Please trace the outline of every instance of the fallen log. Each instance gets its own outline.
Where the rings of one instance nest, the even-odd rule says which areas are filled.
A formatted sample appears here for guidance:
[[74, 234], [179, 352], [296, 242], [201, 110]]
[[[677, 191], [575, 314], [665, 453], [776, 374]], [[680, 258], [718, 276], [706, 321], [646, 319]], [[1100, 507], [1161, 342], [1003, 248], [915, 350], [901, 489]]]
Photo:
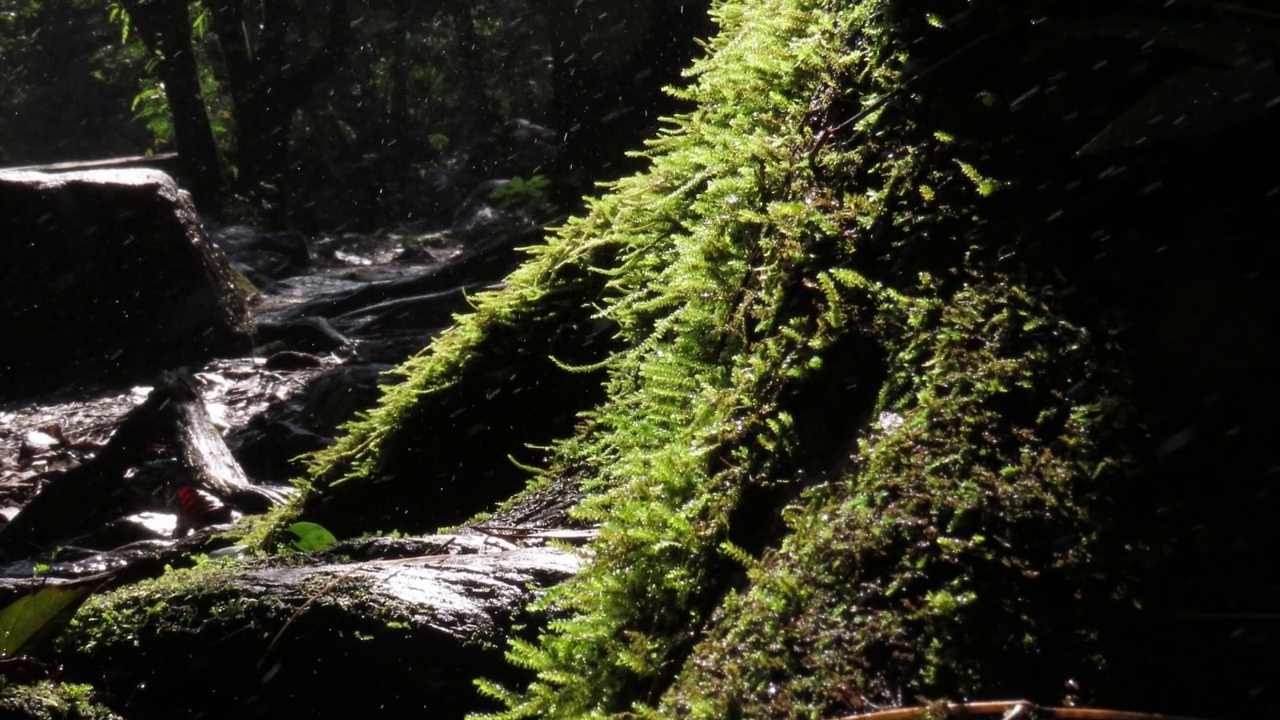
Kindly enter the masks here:
[[340, 563], [333, 555], [298, 566], [299, 555], [228, 564], [210, 563], [93, 598], [49, 658], [63, 666], [63, 678], [93, 683], [109, 691], [106, 701], [113, 710], [135, 720], [176, 717], [272, 717], [346, 718], [363, 716], [456, 718], [493, 707], [477, 694], [471, 681], [478, 676], [511, 683], [514, 671], [503, 661], [504, 639], [513, 627], [531, 621], [524, 609], [536, 591], [575, 573], [581, 561], [572, 553], [547, 547], [508, 548], [483, 536], [447, 536], [407, 541], [421, 556]]

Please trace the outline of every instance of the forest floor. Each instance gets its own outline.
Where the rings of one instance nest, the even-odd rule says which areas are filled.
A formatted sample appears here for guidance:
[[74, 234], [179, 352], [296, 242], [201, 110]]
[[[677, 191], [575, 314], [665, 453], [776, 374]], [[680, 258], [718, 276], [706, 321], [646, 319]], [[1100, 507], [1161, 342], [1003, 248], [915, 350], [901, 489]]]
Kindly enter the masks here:
[[[330, 352], [300, 353], [288, 350], [288, 362], [279, 361], [279, 348], [259, 347], [252, 356], [216, 359], [191, 370], [204, 403], [213, 421], [236, 451], [234, 437], [253, 425], [297, 417], [307, 400], [309, 387], [320, 376], [335, 369], [368, 366], [381, 371], [426, 345], [442, 326], [437, 322], [371, 323], [358, 312], [343, 309], [344, 322], [335, 321], [350, 342]], [[36, 397], [0, 403], [0, 527], [7, 523], [49, 480], [86, 461], [107, 442], [127, 412], [141, 404], [152, 390], [150, 384], [124, 387], [72, 385]], [[375, 285], [389, 286], [440, 271], [467, 254], [467, 239], [445, 231], [428, 235], [386, 234], [378, 237], [354, 234], [323, 235], [307, 240], [312, 261], [295, 274], [274, 280], [248, 300], [255, 325], [274, 321], [308, 303], [347, 296]], [[319, 429], [320, 434], [332, 435], [333, 427]], [[348, 407], [342, 412], [353, 413], [364, 407]], [[468, 278], [489, 282], [496, 278]]]

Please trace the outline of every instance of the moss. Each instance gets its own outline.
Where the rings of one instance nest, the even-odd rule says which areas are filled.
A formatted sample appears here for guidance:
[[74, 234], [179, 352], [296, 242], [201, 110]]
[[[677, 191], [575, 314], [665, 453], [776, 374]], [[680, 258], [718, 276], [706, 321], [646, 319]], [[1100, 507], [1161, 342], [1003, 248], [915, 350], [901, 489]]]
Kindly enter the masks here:
[[[1126, 56], [1135, 40], [1114, 41], [1109, 11], [1090, 5], [1062, 25], [1032, 23], [1024, 10], [997, 3], [957, 3], [944, 22], [913, 2], [830, 3], [776, 0], [716, 4], [720, 32], [684, 94], [700, 105], [650, 145], [651, 170], [618, 183], [560, 241], [585, 248], [615, 247], [599, 314], [618, 324], [623, 349], [609, 360], [608, 400], [587, 413], [575, 436], [557, 444], [543, 478], [582, 477], [587, 495], [575, 517], [603, 526], [588, 568], [539, 604], [556, 619], [537, 642], [513, 641], [511, 662], [538, 671], [538, 680], [518, 692], [482, 682], [483, 690], [509, 704], [508, 717], [573, 717], [660, 714], [681, 717], [820, 717], [916, 697], [984, 697], [1018, 694], [1065, 700], [1135, 697], [1107, 680], [1132, 631], [1141, 571], [1164, 550], [1137, 478], [1150, 471], [1125, 352], [1115, 341], [1126, 316], [1107, 284], [1121, 271], [1141, 278], [1142, 268], [1089, 266], [1079, 261], [1106, 232], [1058, 222], [1066, 214], [1145, 237], [1149, 231], [1115, 204], [1134, 201], [1105, 181], [1119, 173], [1112, 158], [1075, 159], [1091, 138], [1160, 80], [1158, 65], [1095, 76], [1075, 72]], [[1170, 171], [1159, 156], [1125, 158], [1140, 183]], [[1064, 108], [1082, 108], [1092, 119], [1063, 129], [1052, 123]], [[1197, 173], [1179, 172], [1180, 192], [1196, 193]], [[1047, 76], [1055, 92], [1026, 94]], [[1019, 64], [996, 78], [984, 69], [1009, 63]], [[1044, 192], [1057, 187], [1084, 188], [1074, 196]]]
[[120, 717], [96, 702], [94, 689], [89, 685], [44, 681], [22, 684], [4, 684], [0, 689], [0, 713], [4, 713], [5, 717], [18, 717], [33, 720], [114, 720]]
[[[72, 621], [71, 630], [59, 640], [60, 652], [86, 656], [104, 652], [109, 654], [115, 645], [135, 645], [140, 634], [161, 634], [167, 632], [186, 632], [202, 623], [195, 621], [200, 598], [221, 593], [226, 583], [243, 571], [246, 564], [234, 559], [212, 560], [198, 557], [196, 567], [168, 570], [159, 577], [125, 586], [110, 592], [91, 596]], [[249, 601], [236, 597], [242, 611], [248, 607]]]
[[[1143, 426], [1168, 408], [1134, 376], [1182, 359], [1195, 371], [1167, 376], [1204, 394], [1226, 373], [1200, 357], [1159, 356], [1165, 339], [1136, 321], [1161, 315], [1156, 302], [1214, 252], [1169, 262], [1168, 247], [1195, 248], [1203, 237], [1248, 238], [1277, 219], [1242, 202], [1274, 191], [1242, 179], [1227, 159], [1252, 147], [1275, 149], [1274, 133], [1249, 125], [1246, 143], [1212, 130], [1163, 152], [1124, 130], [1125, 118], [1169, 78], [1226, 48], [1240, 64], [1264, 62], [1256, 43], [1187, 44], [1185, 32], [1209, 22], [1231, 39], [1244, 37], [1220, 5], [1185, 3], [1172, 15], [1162, 2], [1054, 3], [774, 0], [721, 0], [713, 9], [721, 30], [679, 94], [697, 104], [648, 144], [649, 169], [611, 185], [457, 326], [401, 370], [409, 378], [317, 462], [301, 512], [358, 531], [387, 526], [386, 505], [407, 523], [453, 523], [528, 480], [524, 498], [570, 486], [584, 495], [572, 521], [601, 526], [584, 571], [538, 601], [551, 622], [537, 637], [512, 640], [510, 661], [537, 674], [525, 688], [480, 687], [509, 708], [495, 717], [823, 717], [911, 699], [1034, 695], [1037, 700], [1142, 702], [1161, 686], [1137, 667], [1149, 660], [1185, 679], [1177, 690], [1197, 703], [1194, 678], [1210, 665], [1186, 652], [1187, 667], [1140, 649], [1152, 618], [1136, 609], [1160, 587], [1194, 590], [1206, 583], [1166, 577], [1172, 532], [1156, 511], [1195, 517], [1186, 496], [1164, 487]], [[535, 403], [485, 404], [488, 394], [543, 388]], [[1256, 564], [1247, 583], [1220, 577], [1255, 599], [1268, 598]], [[501, 475], [476, 496], [460, 493], [458, 477]], [[1217, 209], [1189, 231], [1179, 206]], [[483, 463], [465, 448], [497, 440]], [[508, 452], [532, 472], [492, 462]], [[1260, 371], [1251, 376], [1275, 398], [1275, 383]], [[1196, 466], [1232, 482], [1232, 470]]]
[[1133, 423], [1126, 404], [1107, 394], [1071, 394], [1076, 377], [1093, 377], [1101, 388], [1124, 387], [1123, 377], [1098, 361], [1103, 356], [1087, 333], [1027, 298], [1032, 295], [1012, 284], [967, 287], [937, 313], [929, 333], [913, 333], [896, 357], [897, 378], [886, 386], [881, 427], [865, 436], [842, 470], [804, 493], [784, 511], [788, 533], [780, 546], [752, 565], [750, 590], [726, 599], [710, 636], [699, 645], [663, 706], [679, 717], [822, 717], [853, 707], [891, 704], [901, 697], [1058, 696], [1070, 682], [1093, 689], [1104, 662], [1094, 633], [1106, 617], [1124, 609], [1117, 599], [1131, 594], [1125, 574], [1098, 575], [1101, 561], [1118, 570], [1128, 562], [1099, 530], [1109, 517], [1108, 487], [1128, 483], [1132, 469], [1115, 432]]
[[289, 516], [318, 522], [342, 538], [385, 529], [428, 533], [443, 525], [456, 524], [520, 489], [526, 476], [511, 459], [538, 462], [529, 445], [548, 441], [572, 427], [575, 411], [600, 394], [599, 373], [567, 374], [556, 363], [592, 363], [601, 358], [609, 344], [608, 326], [593, 321], [590, 307], [593, 290], [604, 282], [598, 274], [583, 275], [587, 257], [574, 256], [563, 242], [532, 250], [534, 257], [508, 279], [506, 291], [480, 294], [471, 299], [475, 309], [435, 341], [431, 347], [396, 370], [409, 380], [386, 388], [379, 407], [347, 426], [338, 443], [315, 456], [309, 479]]

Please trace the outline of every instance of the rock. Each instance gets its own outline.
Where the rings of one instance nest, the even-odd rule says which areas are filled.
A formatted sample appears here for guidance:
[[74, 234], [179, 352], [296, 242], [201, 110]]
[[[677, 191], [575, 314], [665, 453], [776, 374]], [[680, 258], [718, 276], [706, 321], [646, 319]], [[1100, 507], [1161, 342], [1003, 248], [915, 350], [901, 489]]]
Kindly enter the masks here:
[[230, 440], [234, 455], [248, 476], [257, 482], [284, 482], [302, 476], [305, 472], [305, 466], [298, 457], [322, 449], [331, 443], [331, 438], [313, 432], [288, 419], [262, 420], [233, 435]]
[[494, 199], [494, 193], [505, 191], [511, 187], [511, 181], [504, 179], [482, 181], [477, 185], [455, 211], [451, 227], [455, 232], [469, 234], [480, 232], [502, 232], [519, 226], [524, 222], [519, 215], [506, 209], [503, 204]]
[[308, 387], [302, 410], [298, 418], [299, 423], [313, 431], [325, 435], [332, 435], [340, 425], [354, 418], [357, 412], [370, 409], [382, 394], [382, 387], [398, 381], [401, 377], [387, 374], [393, 367], [389, 364], [372, 364], [338, 367], [326, 372], [315, 379]]
[[[519, 265], [520, 257], [515, 248], [537, 244], [543, 240], [542, 227], [526, 227], [518, 232], [482, 235], [468, 244], [465, 251], [448, 262], [413, 276], [371, 283], [351, 290], [318, 297], [277, 313], [273, 319], [279, 321], [314, 316], [322, 316], [335, 321], [342, 317], [353, 318], [360, 315], [360, 311], [389, 300], [464, 288], [474, 289], [480, 285], [487, 285], [509, 273]], [[342, 323], [336, 322], [337, 327], [342, 330]], [[443, 297], [451, 297], [447, 292]]]
[[399, 559], [341, 563], [277, 559], [270, 567], [258, 562], [211, 566], [169, 574], [154, 583], [124, 588], [81, 609], [74, 640], [70, 635], [56, 656], [66, 678], [94, 682], [115, 692], [107, 704], [131, 718], [192, 717], [458, 717], [488, 708], [471, 684], [475, 676], [510, 682], [515, 674], [503, 661], [504, 638], [514, 624], [529, 621], [524, 609], [535, 591], [574, 574], [581, 563], [575, 554], [544, 547], [449, 555], [456, 547], [445, 537], [420, 548], [425, 555]]
[[340, 333], [323, 317], [302, 317], [280, 321], [266, 320], [259, 322], [256, 329], [258, 342], [263, 345], [271, 345], [276, 348], [312, 353], [323, 353], [336, 351], [350, 346], [351, 341]]
[[283, 350], [274, 353], [267, 357], [263, 367], [269, 370], [290, 371], [319, 368], [323, 366], [323, 359], [313, 354], [289, 350]]
[[[214, 426], [189, 376], [179, 373], [166, 376], [144, 402], [127, 413], [113, 437], [92, 459], [50, 480], [49, 484], [0, 531], [0, 558], [9, 559], [28, 556], [54, 544], [87, 543], [96, 536], [105, 549], [136, 538], [129, 533], [102, 532], [102, 527], [122, 516], [163, 507], [172, 488], [186, 486], [206, 490], [248, 512], [264, 512], [272, 505], [284, 503], [284, 492], [250, 484]], [[154, 457], [167, 451], [171, 458]]]
[[192, 199], [167, 175], [156, 170], [132, 169], [51, 174], [23, 171], [0, 171], [0, 315], [0, 398], [30, 396], [75, 381], [134, 379], [157, 370], [247, 351], [251, 345], [245, 300], [226, 258], [208, 239], [199, 225]]
[[246, 474], [257, 482], [284, 482], [305, 475], [306, 467], [299, 457], [329, 446], [339, 426], [355, 417], [357, 412], [370, 409], [381, 395], [382, 386], [395, 382], [398, 376], [386, 374], [395, 366], [377, 363], [336, 367], [314, 378], [287, 404], [257, 418], [246, 427], [230, 434], [228, 444]]
[[209, 232], [210, 239], [224, 251], [234, 266], [257, 283], [265, 284], [269, 281], [295, 275], [310, 267], [312, 260], [311, 248], [305, 235], [298, 231], [264, 232], [250, 226], [232, 225]]

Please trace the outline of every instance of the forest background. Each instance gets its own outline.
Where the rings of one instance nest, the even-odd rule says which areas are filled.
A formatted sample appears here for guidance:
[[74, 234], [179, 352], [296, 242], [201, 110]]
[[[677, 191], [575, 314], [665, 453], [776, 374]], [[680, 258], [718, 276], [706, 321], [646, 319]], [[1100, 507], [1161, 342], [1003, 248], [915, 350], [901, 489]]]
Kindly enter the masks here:
[[[707, 0], [627, 0], [623, 1], [501, 0], [427, 2], [422, 0], [336, 0], [320, 4], [289, 0], [120, 0], [4, 0], [0, 13], [0, 165], [15, 166], [176, 151], [180, 154], [178, 174], [210, 218], [244, 220], [311, 231], [342, 229], [369, 231], [401, 223], [446, 224], [457, 202], [480, 180], [498, 177], [556, 176], [546, 187], [555, 199], [571, 206], [600, 179], [618, 177], [637, 166], [625, 157], [678, 106], [661, 88], [675, 81], [711, 28]], [[538, 157], [514, 157], [513, 142], [527, 144], [532, 132], [547, 152]]]

